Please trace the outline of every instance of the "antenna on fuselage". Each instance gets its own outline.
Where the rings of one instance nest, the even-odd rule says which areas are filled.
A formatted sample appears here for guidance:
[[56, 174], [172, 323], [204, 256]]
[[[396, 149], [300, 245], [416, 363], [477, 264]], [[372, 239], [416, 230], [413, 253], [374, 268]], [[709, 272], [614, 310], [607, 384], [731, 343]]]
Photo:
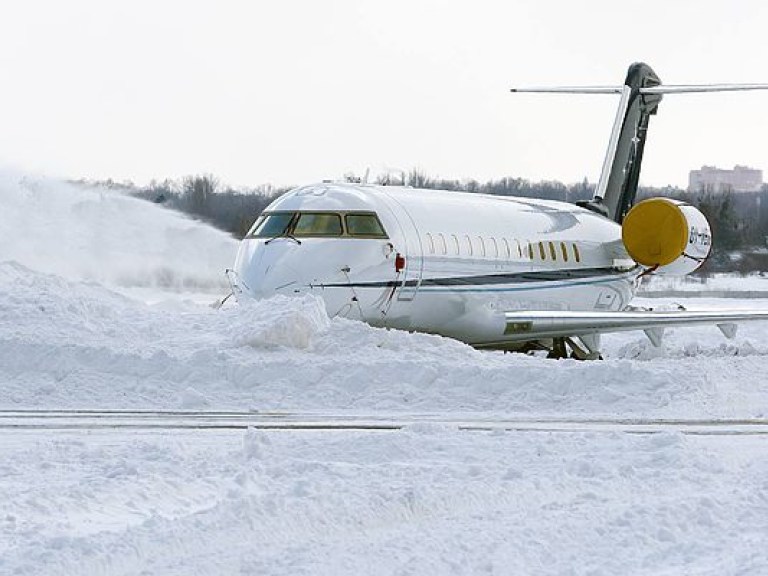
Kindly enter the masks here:
[[663, 86], [657, 75], [646, 63], [635, 63], [629, 67], [624, 84], [619, 86], [555, 87], [515, 88], [510, 91], [518, 93], [612, 94], [620, 94], [620, 100], [600, 176], [593, 199], [578, 204], [620, 223], [635, 201], [643, 153], [650, 116], [656, 113], [663, 94], [736, 91], [768, 89], [768, 84], [721, 84], [699, 85], [675, 85]]

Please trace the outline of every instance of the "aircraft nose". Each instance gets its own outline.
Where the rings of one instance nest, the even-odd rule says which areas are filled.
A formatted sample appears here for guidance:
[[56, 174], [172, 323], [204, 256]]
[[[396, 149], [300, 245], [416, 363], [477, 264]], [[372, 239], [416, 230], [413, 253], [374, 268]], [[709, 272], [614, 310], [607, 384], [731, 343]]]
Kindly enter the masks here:
[[302, 292], [301, 276], [294, 264], [295, 258], [295, 248], [289, 245], [265, 245], [261, 241], [245, 248], [239, 256], [236, 271], [244, 283], [247, 290], [257, 299], [268, 298], [277, 294], [296, 294]]
[[282, 264], [279, 266], [270, 266], [256, 271], [255, 277], [249, 285], [259, 298], [268, 298], [276, 294], [292, 294], [301, 292], [299, 280], [299, 273], [290, 266]]

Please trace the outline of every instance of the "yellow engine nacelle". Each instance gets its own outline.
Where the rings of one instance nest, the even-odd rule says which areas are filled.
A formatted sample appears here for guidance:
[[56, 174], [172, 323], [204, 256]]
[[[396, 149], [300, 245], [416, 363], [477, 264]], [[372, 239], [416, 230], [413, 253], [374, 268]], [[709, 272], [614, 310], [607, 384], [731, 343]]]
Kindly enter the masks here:
[[643, 201], [634, 206], [625, 217], [622, 226], [622, 237], [625, 248], [632, 259], [641, 265], [655, 268], [655, 273], [671, 275], [684, 275], [695, 271], [709, 256], [712, 241], [711, 230], [705, 216], [695, 207], [686, 203], [666, 198], [652, 198]]

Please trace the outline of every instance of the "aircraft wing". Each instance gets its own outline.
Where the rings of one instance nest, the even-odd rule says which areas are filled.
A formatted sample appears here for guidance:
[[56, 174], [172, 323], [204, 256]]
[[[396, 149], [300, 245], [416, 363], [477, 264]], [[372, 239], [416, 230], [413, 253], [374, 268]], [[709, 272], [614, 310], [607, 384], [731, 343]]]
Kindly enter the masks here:
[[660, 346], [664, 328], [706, 324], [715, 324], [727, 338], [732, 338], [736, 335], [737, 323], [756, 320], [768, 320], [768, 311], [741, 311], [737, 310], [723, 311], [653, 311], [632, 310], [617, 312], [569, 311], [513, 311], [505, 313], [505, 341], [528, 341], [541, 338], [575, 337], [585, 337], [611, 332], [643, 330], [654, 345]]

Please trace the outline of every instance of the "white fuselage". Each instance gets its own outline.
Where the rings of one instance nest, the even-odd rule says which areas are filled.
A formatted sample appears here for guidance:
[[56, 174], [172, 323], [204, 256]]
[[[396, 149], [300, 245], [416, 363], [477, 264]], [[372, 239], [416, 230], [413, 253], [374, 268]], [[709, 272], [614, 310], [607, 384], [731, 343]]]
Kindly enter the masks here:
[[234, 268], [243, 292], [256, 298], [313, 293], [324, 299], [329, 315], [363, 320], [373, 325], [442, 334], [477, 346], [512, 347], [505, 333], [504, 312], [515, 310], [616, 311], [624, 309], [632, 298], [639, 270], [623, 248], [620, 225], [590, 211], [567, 203], [513, 197], [353, 184], [326, 183], [298, 188], [280, 197], [265, 210], [265, 214], [338, 214], [343, 222], [347, 214], [376, 214], [387, 237], [353, 237], [346, 228], [338, 236], [282, 235], [256, 237], [249, 235], [242, 241]]

